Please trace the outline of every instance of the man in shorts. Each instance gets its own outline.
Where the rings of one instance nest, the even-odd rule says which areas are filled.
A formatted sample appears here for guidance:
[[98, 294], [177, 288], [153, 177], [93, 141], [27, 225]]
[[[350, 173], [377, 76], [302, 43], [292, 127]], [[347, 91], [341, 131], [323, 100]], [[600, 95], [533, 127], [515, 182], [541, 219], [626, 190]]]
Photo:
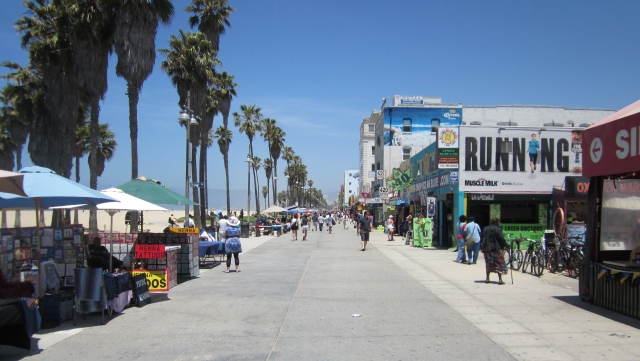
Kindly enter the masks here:
[[359, 220], [357, 230], [361, 238], [361, 243], [362, 247], [361, 251], [365, 251], [367, 243], [369, 240], [369, 236], [371, 228], [371, 222], [369, 216], [369, 212], [365, 210], [364, 216]]

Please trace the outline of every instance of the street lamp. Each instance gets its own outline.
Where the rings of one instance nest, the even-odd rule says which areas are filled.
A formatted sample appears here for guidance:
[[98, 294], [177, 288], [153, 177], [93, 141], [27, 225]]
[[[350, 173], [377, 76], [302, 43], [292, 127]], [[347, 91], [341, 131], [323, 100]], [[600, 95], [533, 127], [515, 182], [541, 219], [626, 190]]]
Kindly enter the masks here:
[[247, 157], [245, 161], [248, 163], [248, 207], [247, 217], [249, 221], [250, 219], [250, 209], [251, 195], [250, 174], [251, 166], [253, 162], [253, 161], [250, 156], [251, 155], [247, 155]]
[[[185, 183], [185, 198], [189, 199], [189, 191], [190, 179], [189, 166], [191, 162], [190, 155], [191, 155], [190, 148], [190, 126], [193, 124], [197, 124], [197, 122], [190, 107], [190, 90], [187, 96], [187, 104], [180, 113], [179, 118], [179, 122], [185, 124], [186, 132], [186, 160]], [[183, 227], [184, 225], [186, 227], [189, 216], [189, 205], [185, 203], [185, 215]]]

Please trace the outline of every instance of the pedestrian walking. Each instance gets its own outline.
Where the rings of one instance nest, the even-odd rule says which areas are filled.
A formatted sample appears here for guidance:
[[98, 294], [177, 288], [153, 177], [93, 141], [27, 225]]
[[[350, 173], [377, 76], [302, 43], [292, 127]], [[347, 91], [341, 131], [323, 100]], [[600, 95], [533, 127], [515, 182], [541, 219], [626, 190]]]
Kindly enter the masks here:
[[314, 212], [313, 216], [312, 217], [312, 222], [313, 228], [312, 226], [312, 231], [317, 231], [318, 229], [318, 214]]
[[409, 245], [410, 244], [410, 240], [412, 235], [413, 225], [412, 219], [413, 219], [412, 215], [408, 215], [405, 221], [403, 226], [404, 230], [403, 238], [405, 241], [405, 245]]
[[456, 225], [456, 237], [458, 245], [458, 253], [457, 257], [454, 262], [461, 263], [466, 263], [465, 246], [465, 241], [464, 232], [466, 225], [467, 218], [464, 214], [459, 217], [459, 221]]
[[303, 237], [303, 241], [307, 240], [306, 239], [309, 228], [309, 220], [307, 215], [305, 213], [302, 217], [301, 222], [301, 228]]
[[364, 216], [358, 224], [357, 227], [357, 232], [361, 238], [361, 251], [366, 251], [367, 242], [369, 241], [369, 238], [372, 224], [370, 219], [368, 216], [368, 211], [365, 211]]
[[231, 259], [233, 255], [235, 263], [235, 272], [238, 273], [240, 272], [239, 267], [239, 255], [242, 251], [241, 243], [239, 238], [240, 236], [239, 220], [233, 215], [228, 221], [228, 225], [223, 233], [223, 237], [225, 238], [225, 251], [227, 256], [226, 263], [226, 269], [223, 273], [230, 273]]
[[388, 241], [394, 241], [393, 236], [395, 227], [394, 224], [393, 216], [391, 215], [390, 214], [388, 221], [388, 227], [387, 225], [388, 231]]
[[299, 227], [298, 220], [298, 215], [296, 214], [295, 213], [291, 221], [292, 239], [293, 241], [297, 240], [297, 232]]
[[494, 272], [498, 274], [499, 280], [498, 284], [503, 286], [502, 275], [508, 272], [506, 265], [504, 254], [504, 250], [505, 250], [511, 247], [505, 242], [500, 226], [500, 219], [497, 217], [493, 217], [490, 222], [490, 225], [484, 228], [482, 232], [482, 237], [481, 248], [485, 258], [486, 268], [486, 278], [485, 283], [490, 283], [490, 273]]
[[476, 264], [480, 247], [481, 238], [480, 235], [481, 230], [479, 224], [475, 223], [475, 219], [472, 215], [468, 217], [468, 222], [465, 228], [467, 251], [467, 256], [468, 260], [467, 264]]
[[226, 229], [227, 228], [229, 223], [228, 218], [227, 216], [224, 216], [219, 220], [218, 225], [218, 231], [219, 239], [220, 241], [224, 241], [223, 233]]
[[329, 215], [327, 215], [325, 222], [327, 226], [330, 235], [331, 233], [332, 235], [332, 229], [334, 222], [334, 220], [330, 213]]
[[323, 231], [323, 227], [325, 220], [324, 216], [321, 213], [318, 217], [318, 219], [319, 231]]

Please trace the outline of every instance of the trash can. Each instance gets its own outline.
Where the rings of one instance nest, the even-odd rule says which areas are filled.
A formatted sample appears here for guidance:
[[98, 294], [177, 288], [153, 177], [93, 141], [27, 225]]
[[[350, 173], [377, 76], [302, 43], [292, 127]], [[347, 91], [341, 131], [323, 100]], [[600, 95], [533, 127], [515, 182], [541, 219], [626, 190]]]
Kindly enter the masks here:
[[241, 224], [241, 238], [249, 238], [250, 229], [249, 227], [249, 223], [244, 222], [244, 223]]

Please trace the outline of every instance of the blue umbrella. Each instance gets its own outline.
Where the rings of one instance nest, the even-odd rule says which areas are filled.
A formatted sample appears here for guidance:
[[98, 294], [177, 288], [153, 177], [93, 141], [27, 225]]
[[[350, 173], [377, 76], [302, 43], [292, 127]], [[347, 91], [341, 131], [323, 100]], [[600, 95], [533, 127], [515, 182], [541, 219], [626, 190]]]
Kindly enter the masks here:
[[102, 193], [58, 175], [50, 169], [36, 166], [22, 168], [19, 172], [24, 175], [23, 188], [28, 197], [21, 197], [13, 194], [0, 192], [0, 209], [26, 209], [45, 208], [73, 205], [87, 205], [94, 206], [101, 203], [118, 201]]
[[[0, 193], [0, 208], [5, 209], [36, 209], [36, 223], [37, 235], [40, 236], [40, 224], [38, 214], [38, 209], [53, 207], [71, 205], [95, 205], [108, 202], [119, 202], [119, 201], [97, 191], [58, 175], [53, 171], [47, 168], [35, 166], [22, 169], [18, 172], [24, 175], [23, 182], [23, 189], [28, 197], [22, 197], [7, 193]], [[39, 284], [39, 296], [42, 296], [42, 289], [40, 281]], [[40, 255], [40, 247], [41, 243], [38, 243], [38, 255]]]

